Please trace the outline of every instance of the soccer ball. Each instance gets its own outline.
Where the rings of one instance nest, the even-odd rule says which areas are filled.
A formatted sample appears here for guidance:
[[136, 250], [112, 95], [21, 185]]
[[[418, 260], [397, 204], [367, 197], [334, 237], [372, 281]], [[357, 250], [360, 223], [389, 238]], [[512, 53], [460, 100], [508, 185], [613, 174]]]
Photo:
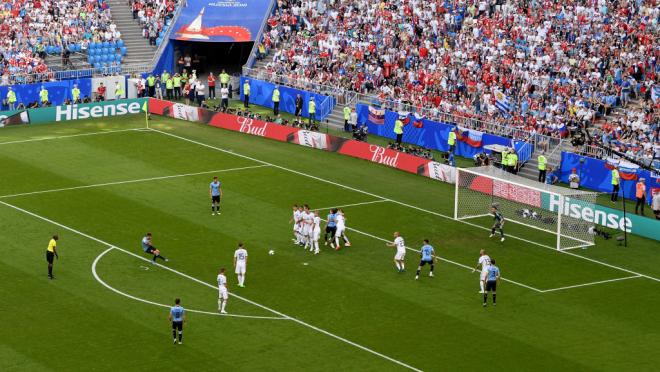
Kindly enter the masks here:
[[271, 249], [272, 250], [269, 250], [268, 254], [270, 255], [274, 255], [275, 253], [275, 251]]

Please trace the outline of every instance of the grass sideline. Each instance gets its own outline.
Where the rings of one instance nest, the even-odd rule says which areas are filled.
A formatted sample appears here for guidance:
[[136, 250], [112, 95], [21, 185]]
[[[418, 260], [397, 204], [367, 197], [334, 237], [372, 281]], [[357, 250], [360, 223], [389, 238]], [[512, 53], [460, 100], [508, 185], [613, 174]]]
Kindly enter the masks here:
[[[0, 145], [0, 162], [6, 182], [0, 183], [0, 201], [88, 235], [91, 239], [9, 206], [0, 204], [0, 216], [5, 234], [0, 235], [0, 280], [13, 285], [3, 287], [8, 329], [0, 350], [0, 370], [139, 370], [163, 368], [219, 370], [402, 370], [406, 367], [292, 320], [223, 317], [190, 312], [183, 347], [172, 346], [166, 309], [117, 294], [100, 284], [91, 272], [94, 261], [98, 277], [117, 290], [148, 301], [169, 304], [180, 295], [186, 308], [213, 313], [215, 306], [214, 278], [220, 265], [229, 267], [236, 242], [245, 240], [250, 254], [246, 289], [234, 289], [235, 277], [230, 274], [230, 292], [419, 370], [474, 370], [484, 368], [506, 371], [542, 368], [576, 370], [655, 370], [653, 356], [659, 345], [657, 282], [646, 278], [625, 279], [632, 275], [603, 263], [660, 278], [656, 242], [633, 236], [628, 250], [599, 239], [596, 248], [564, 254], [509, 238], [504, 244], [489, 240], [485, 231], [438, 216], [452, 214], [453, 186], [357, 159], [157, 116], [149, 124], [163, 133], [141, 130], [143, 119], [139, 115], [41, 126], [2, 129], [0, 142], [29, 141]], [[290, 244], [290, 204], [304, 202], [316, 207], [357, 204], [346, 208], [353, 247], [337, 252], [326, 250], [316, 258]], [[417, 257], [409, 251], [406, 274], [395, 273], [391, 259], [394, 253], [382, 243], [399, 229], [411, 248], [418, 248], [423, 238], [430, 238], [442, 258], [434, 279], [413, 280]], [[506, 282], [499, 287], [498, 308], [481, 308], [476, 275], [469, 270], [482, 246], [495, 257], [506, 278], [543, 290], [559, 290], [541, 293]], [[138, 241], [147, 230], [154, 234], [156, 244], [172, 259], [166, 266], [190, 277], [146, 263], [109, 245], [142, 256]], [[219, 171], [225, 192], [222, 216], [210, 217], [207, 188], [212, 174]], [[44, 252], [49, 234], [59, 233], [61, 258], [55, 265], [56, 281], [47, 282]], [[259, 317], [274, 316], [266, 309], [232, 297], [228, 309], [232, 314]], [[332, 182], [325, 182], [224, 152], [183, 140], [176, 136], [244, 155]], [[544, 242], [552, 237], [512, 226], [509, 233]], [[53, 189], [69, 190], [10, 197], [2, 196]], [[488, 351], [489, 362], [479, 355]]]

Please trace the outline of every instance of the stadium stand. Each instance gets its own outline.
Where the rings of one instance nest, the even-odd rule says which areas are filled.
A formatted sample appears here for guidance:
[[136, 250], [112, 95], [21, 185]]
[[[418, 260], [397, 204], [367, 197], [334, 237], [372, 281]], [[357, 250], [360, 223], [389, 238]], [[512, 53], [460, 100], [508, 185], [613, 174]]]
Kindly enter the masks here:
[[66, 69], [72, 62], [71, 53], [85, 53], [90, 45], [97, 43], [119, 42], [121, 36], [111, 18], [109, 7], [104, 0], [88, 1], [79, 0], [69, 1], [36, 0], [38, 1], [12, 0], [2, 2], [0, 14], [0, 49], [2, 53], [0, 64], [2, 68], [2, 85], [48, 80], [52, 78], [52, 71], [58, 63], [56, 61], [62, 56], [59, 68]]
[[654, 1], [636, 1], [622, 2], [609, 0], [552, 2], [506, 1], [418, 1], [371, 2], [367, 0], [322, 2], [280, 0], [257, 49], [257, 67], [266, 75], [283, 77], [289, 81], [322, 84], [373, 96], [390, 108], [421, 112], [431, 118], [439, 118], [446, 113], [482, 120], [558, 138], [577, 133], [595, 141], [595, 145], [612, 146], [638, 158], [651, 158], [658, 153], [658, 106], [652, 94], [653, 86], [658, 84], [657, 20], [660, 12]]

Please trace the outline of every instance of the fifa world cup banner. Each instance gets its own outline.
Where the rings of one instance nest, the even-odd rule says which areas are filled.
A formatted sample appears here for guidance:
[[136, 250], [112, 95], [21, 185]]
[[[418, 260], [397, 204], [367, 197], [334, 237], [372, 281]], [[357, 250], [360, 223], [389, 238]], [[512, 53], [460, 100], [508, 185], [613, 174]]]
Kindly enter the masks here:
[[270, 11], [271, 0], [187, 0], [176, 22], [170, 35], [170, 39], [205, 42], [244, 42], [255, 41], [261, 26], [269, 15]]
[[380, 164], [444, 182], [455, 183], [455, 168], [448, 165], [426, 159], [368, 143], [307, 130], [219, 112], [174, 103], [151, 98], [148, 105], [150, 113], [191, 121], [200, 122], [211, 126], [300, 145], [342, 154]]

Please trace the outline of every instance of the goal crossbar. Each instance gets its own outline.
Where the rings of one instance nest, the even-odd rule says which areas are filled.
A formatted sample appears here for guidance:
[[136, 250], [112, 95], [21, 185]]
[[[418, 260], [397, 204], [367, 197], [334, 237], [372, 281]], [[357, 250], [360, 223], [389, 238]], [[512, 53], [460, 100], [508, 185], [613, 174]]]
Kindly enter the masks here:
[[489, 167], [458, 168], [455, 188], [454, 215], [455, 220], [472, 219], [491, 215], [489, 209], [495, 204], [504, 216], [506, 221], [555, 235], [556, 239], [556, 249], [561, 250], [580, 248], [594, 245], [594, 239], [590, 231], [590, 222], [569, 215], [570, 208], [575, 204], [579, 207], [594, 208], [597, 193], [544, 184], [506, 172], [498, 168]]

